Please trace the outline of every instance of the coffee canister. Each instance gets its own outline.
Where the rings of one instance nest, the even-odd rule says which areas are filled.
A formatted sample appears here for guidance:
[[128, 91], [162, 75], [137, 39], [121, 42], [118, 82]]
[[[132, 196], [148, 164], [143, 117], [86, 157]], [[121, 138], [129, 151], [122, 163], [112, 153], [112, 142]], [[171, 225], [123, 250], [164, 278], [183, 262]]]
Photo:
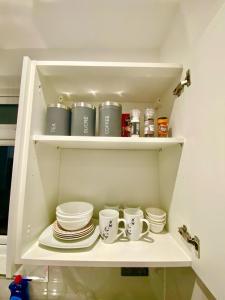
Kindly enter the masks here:
[[99, 135], [102, 136], [121, 136], [121, 123], [122, 107], [119, 103], [107, 101], [99, 105]]
[[93, 136], [95, 135], [95, 131], [96, 111], [95, 106], [85, 102], [77, 102], [72, 105], [71, 127], [71, 135], [76, 136]]
[[61, 103], [56, 103], [58, 104], [52, 104], [48, 105], [47, 110], [46, 130], [46, 134], [51, 135], [70, 135], [70, 109], [65, 105]]

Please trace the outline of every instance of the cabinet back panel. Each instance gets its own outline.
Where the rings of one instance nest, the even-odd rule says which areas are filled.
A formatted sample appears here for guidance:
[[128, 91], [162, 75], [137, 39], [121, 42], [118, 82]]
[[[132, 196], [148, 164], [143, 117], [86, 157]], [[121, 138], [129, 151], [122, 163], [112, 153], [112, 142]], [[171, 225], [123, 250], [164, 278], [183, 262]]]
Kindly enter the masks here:
[[61, 154], [61, 164], [59, 190], [59, 202], [78, 200], [90, 201], [94, 204], [97, 210], [101, 209], [106, 204], [126, 204], [144, 206], [157, 205], [159, 196], [158, 163], [158, 151], [151, 151], [95, 150], [80, 150], [64, 149]]

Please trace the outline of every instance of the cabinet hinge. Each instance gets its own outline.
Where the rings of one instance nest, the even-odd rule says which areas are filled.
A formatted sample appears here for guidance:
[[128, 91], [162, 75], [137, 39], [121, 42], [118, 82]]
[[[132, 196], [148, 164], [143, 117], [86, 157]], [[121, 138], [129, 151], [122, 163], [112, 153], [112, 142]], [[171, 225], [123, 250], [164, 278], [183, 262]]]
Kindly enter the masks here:
[[191, 84], [191, 79], [190, 70], [188, 69], [186, 73], [185, 79], [179, 83], [173, 91], [173, 95], [176, 95], [178, 97], [180, 96], [185, 86], [189, 87]]
[[200, 258], [200, 240], [197, 236], [191, 237], [191, 236], [188, 231], [186, 225], [182, 225], [184, 226], [178, 228], [178, 231], [185, 240], [187, 243], [188, 241], [188, 243], [193, 245], [196, 251], [198, 258]]

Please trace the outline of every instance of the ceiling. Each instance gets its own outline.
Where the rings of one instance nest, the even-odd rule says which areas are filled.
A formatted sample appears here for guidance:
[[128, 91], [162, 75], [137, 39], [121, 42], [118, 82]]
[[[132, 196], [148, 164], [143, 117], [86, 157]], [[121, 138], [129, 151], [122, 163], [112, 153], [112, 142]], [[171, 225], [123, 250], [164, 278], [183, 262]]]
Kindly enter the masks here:
[[129, 61], [158, 61], [158, 51], [170, 28], [172, 22], [179, 8], [179, 0], [64, 0], [0, 0], [0, 90], [10, 86], [18, 93], [19, 81], [21, 72], [23, 56], [29, 56], [33, 59], [50, 60], [88, 60]]
[[101, 0], [0, 0], [0, 49], [7, 49], [30, 48], [51, 48], [100, 49], [126, 49], [130, 48], [139, 49], [146, 49], [159, 48], [168, 30], [170, 24], [178, 8], [179, 0], [113, 0], [113, 1]]

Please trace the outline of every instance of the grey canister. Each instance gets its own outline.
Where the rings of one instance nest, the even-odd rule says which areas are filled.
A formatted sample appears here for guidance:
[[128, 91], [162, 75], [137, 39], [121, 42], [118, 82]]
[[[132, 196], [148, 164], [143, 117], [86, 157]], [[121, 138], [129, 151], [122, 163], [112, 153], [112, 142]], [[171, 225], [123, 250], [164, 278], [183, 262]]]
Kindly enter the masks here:
[[61, 103], [56, 103], [58, 104], [52, 104], [48, 105], [47, 110], [46, 130], [46, 134], [51, 135], [70, 135], [70, 109], [65, 105]]
[[71, 126], [71, 135], [74, 136], [93, 136], [96, 134], [95, 133], [96, 111], [95, 106], [85, 102], [77, 102], [72, 105]]
[[102, 136], [121, 136], [121, 123], [122, 107], [119, 103], [115, 102], [108, 101], [101, 104], [100, 103], [99, 110], [99, 135]]

